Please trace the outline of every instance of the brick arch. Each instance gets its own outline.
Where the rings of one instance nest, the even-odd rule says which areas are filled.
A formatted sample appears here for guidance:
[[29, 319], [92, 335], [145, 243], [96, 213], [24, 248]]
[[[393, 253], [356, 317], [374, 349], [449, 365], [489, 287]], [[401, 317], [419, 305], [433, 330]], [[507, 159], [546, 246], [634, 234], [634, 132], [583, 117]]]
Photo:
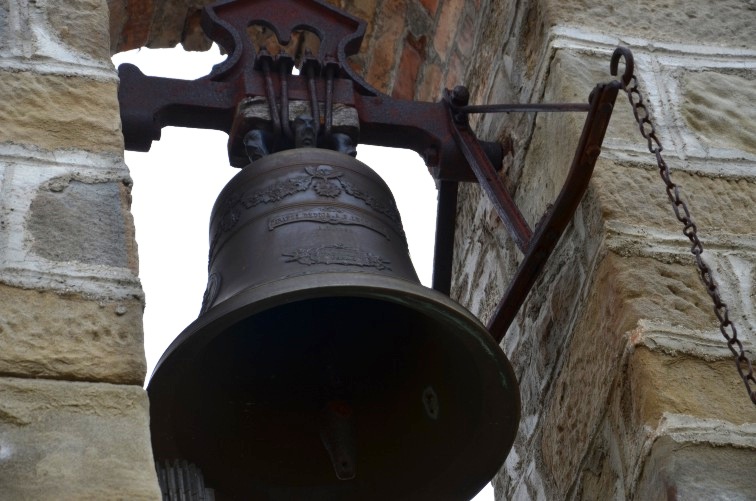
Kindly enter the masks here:
[[[351, 62], [356, 71], [377, 89], [399, 98], [435, 101], [440, 97], [441, 89], [463, 83], [474, 48], [476, 27], [480, 24], [481, 12], [475, 8], [479, 1], [451, 0], [330, 0], [331, 4], [367, 21], [368, 27], [360, 54], [352, 58]], [[109, 0], [111, 53], [115, 53], [141, 47], [160, 48], [173, 47], [180, 44], [188, 51], [207, 51], [211, 43], [204, 35], [200, 26], [201, 9], [214, 0]]]
[[110, 18], [111, 52], [115, 53], [142, 47], [159, 48], [169, 48], [181, 43], [187, 51], [206, 51], [210, 46], [210, 42], [204, 35], [199, 25], [200, 13], [203, 6], [212, 3], [212, 0], [108, 0]]

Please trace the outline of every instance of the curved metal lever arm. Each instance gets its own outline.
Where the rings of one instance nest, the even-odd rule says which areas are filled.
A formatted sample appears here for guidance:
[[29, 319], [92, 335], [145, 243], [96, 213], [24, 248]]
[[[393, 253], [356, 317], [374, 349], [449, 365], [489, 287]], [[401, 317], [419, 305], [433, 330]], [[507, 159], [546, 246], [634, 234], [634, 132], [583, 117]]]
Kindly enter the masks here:
[[543, 267], [572, 218], [587, 189], [597, 159], [600, 153], [603, 140], [620, 86], [619, 82], [614, 81], [607, 84], [598, 84], [591, 94], [591, 107], [584, 126], [568, 176], [553, 206], [543, 216], [535, 230], [529, 248], [514, 277], [487, 326], [493, 337], [500, 342], [539, 275]]

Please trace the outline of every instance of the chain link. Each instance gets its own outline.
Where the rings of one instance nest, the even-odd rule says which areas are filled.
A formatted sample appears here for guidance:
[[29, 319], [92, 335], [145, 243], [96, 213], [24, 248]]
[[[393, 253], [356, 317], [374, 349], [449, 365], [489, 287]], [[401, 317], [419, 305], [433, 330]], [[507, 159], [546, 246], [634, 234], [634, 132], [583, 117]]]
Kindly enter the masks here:
[[756, 385], [756, 381], [751, 360], [746, 356], [735, 325], [729, 317], [729, 309], [720, 296], [718, 287], [714, 279], [711, 269], [703, 259], [703, 246], [697, 234], [697, 228], [691, 216], [686, 203], [681, 197], [679, 188], [671, 179], [670, 170], [662, 155], [663, 147], [656, 133], [655, 126], [651, 120], [649, 111], [643, 101], [643, 97], [638, 88], [638, 80], [634, 74], [627, 81], [623, 79], [622, 86], [632, 106], [634, 116], [641, 134], [647, 141], [648, 149], [656, 158], [660, 176], [666, 187], [666, 193], [671, 203], [676, 217], [683, 225], [683, 233], [691, 242], [691, 252], [694, 256], [699, 273], [709, 295], [713, 302], [715, 314], [719, 322], [719, 329], [726, 340], [728, 347], [733, 355], [737, 369], [745, 385], [752, 402], [756, 405], [756, 391], [750, 384]]

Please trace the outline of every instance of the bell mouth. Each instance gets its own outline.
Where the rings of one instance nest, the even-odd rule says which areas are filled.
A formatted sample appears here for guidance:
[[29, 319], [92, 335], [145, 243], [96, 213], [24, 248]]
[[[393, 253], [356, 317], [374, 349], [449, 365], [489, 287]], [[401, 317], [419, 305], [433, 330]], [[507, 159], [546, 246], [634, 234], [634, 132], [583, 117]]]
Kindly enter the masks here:
[[284, 279], [246, 289], [209, 309], [175, 340], [158, 363], [148, 386], [151, 408], [153, 451], [157, 459], [186, 459], [200, 466], [207, 485], [217, 488], [218, 499], [444, 499], [470, 499], [493, 477], [511, 448], [519, 421], [519, 390], [511, 365], [480, 322], [464, 308], [440, 293], [402, 279], [366, 273], [323, 273]]

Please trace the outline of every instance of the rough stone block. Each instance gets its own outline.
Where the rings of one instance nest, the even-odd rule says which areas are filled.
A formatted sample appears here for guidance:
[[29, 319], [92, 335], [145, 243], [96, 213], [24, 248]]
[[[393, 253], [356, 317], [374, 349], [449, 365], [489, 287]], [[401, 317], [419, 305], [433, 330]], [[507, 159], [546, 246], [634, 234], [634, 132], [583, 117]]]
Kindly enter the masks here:
[[114, 53], [139, 48], [146, 45], [153, 22], [154, 4], [153, 0], [140, 0], [136, 2], [116, 1], [108, 2], [110, 10], [111, 32], [111, 52]]
[[624, 467], [619, 454], [620, 446], [618, 438], [609, 424], [609, 420], [605, 419], [600, 426], [593, 441], [589, 447], [574, 489], [575, 493], [575, 499], [587, 501], [601, 499], [624, 499], [626, 486], [624, 480]]
[[401, 48], [396, 42], [403, 39], [406, 28], [406, 15], [407, 8], [405, 0], [386, 0], [381, 11], [381, 17], [376, 20], [375, 27], [376, 32], [381, 34], [381, 40], [391, 40], [391, 43], [381, 43], [371, 44], [372, 57], [367, 68], [366, 81], [382, 92], [388, 92], [392, 86]]
[[189, 13], [186, 19], [182, 35], [182, 46], [185, 51], [206, 51], [210, 49], [213, 43], [204, 33], [201, 27], [202, 10], [196, 10]]
[[455, 36], [462, 17], [464, 2], [463, 0], [445, 0], [442, 4], [433, 40], [433, 45], [435, 49], [442, 61], [447, 59], [451, 49], [455, 43]]
[[103, 78], [110, 78], [108, 2], [104, 0], [74, 0], [62, 2], [53, 0], [39, 0], [35, 1], [15, 0], [10, 2], [6, 0], [0, 4], [0, 54], [7, 54], [15, 59], [6, 61], [6, 66], [40, 68], [42, 72], [59, 71], [75, 74], [96, 74]]
[[451, 89], [465, 81], [465, 63], [456, 50], [451, 53], [448, 59], [445, 81], [445, 88]]
[[[464, 83], [470, 88], [472, 97], [471, 102], [477, 104], [503, 102], [496, 100], [474, 99], [481, 87], [485, 90], [497, 87], [515, 87], [519, 86], [519, 81], [515, 81], [519, 75], [508, 75], [504, 79], [496, 80], [494, 85], [481, 85], [486, 79], [492, 68], [496, 69], [503, 59], [511, 61], [511, 45], [502, 41], [513, 39], [513, 29], [516, 23], [514, 14], [518, 11], [515, 0], [499, 0], [492, 2], [482, 11], [475, 11], [475, 32], [472, 37], [478, 41], [475, 47], [475, 56], [469, 60], [469, 81]], [[500, 120], [505, 120], [505, 116], [499, 115]]]
[[[609, 82], [617, 78], [609, 73], [609, 64], [610, 58], [604, 53], [593, 54], [585, 51], [578, 52], [570, 49], [563, 48], [556, 51], [550, 66], [548, 79], [544, 96], [542, 102], [568, 102], [587, 103], [590, 93], [597, 84]], [[633, 141], [642, 141], [641, 137], [625, 94], [620, 92], [617, 98], [615, 106], [606, 135], [606, 139], [621, 139]], [[557, 117], [566, 115], [574, 119], [575, 128], [569, 132], [579, 134], [582, 129], [585, 115], [581, 113], [570, 113], [568, 114], [540, 114], [539, 118]], [[638, 68], [635, 73], [641, 76], [641, 72], [650, 69]], [[648, 86], [644, 80], [643, 85]]]
[[44, 2], [46, 9], [46, 15], [53, 34], [69, 47], [93, 58], [105, 61], [110, 59], [110, 43], [108, 11], [108, 3], [104, 0], [69, 0], [64, 2], [52, 0]]
[[422, 80], [417, 92], [416, 96], [416, 100], [436, 102], [441, 94], [441, 69], [439, 65], [432, 64], [428, 64], [423, 71], [423, 75]]
[[11, 500], [113, 500], [118, 499], [161, 500], [153, 463], [148, 428], [148, 404], [146, 394], [141, 387], [116, 385], [2, 378], [0, 382], [0, 498]]
[[742, 75], [717, 73], [710, 71], [695, 73], [687, 72], [682, 79], [683, 94], [682, 105], [682, 113], [688, 125], [705, 145], [723, 148], [736, 148], [752, 154], [756, 154], [756, 132], [753, 127], [756, 122], [756, 81], [756, 73]]
[[8, 24], [9, 4], [9, 0], [0, 0], [0, 53], [4, 52], [6, 51], [2, 48], [7, 46], [9, 42], [10, 34], [8, 30], [9, 22]]
[[413, 100], [414, 96], [419, 74], [420, 68], [424, 61], [424, 51], [425, 37], [417, 40], [409, 36], [404, 44], [401, 55], [397, 72], [397, 78], [393, 87], [392, 96], [399, 99]]
[[543, 463], [556, 486], [557, 492], [564, 493], [570, 486], [602, 415], [629, 333], [634, 327], [634, 319], [624, 308], [628, 295], [634, 294], [618, 279], [621, 260], [610, 255], [600, 265], [583, 314], [575, 328], [573, 336], [563, 356], [566, 360], [550, 385], [552, 389], [541, 418], [541, 447]]
[[0, 282], [24, 288], [82, 294], [98, 298], [128, 298], [141, 296], [141, 288], [137, 277], [138, 261], [132, 216], [129, 212], [131, 179], [120, 155], [108, 154], [99, 155], [84, 151], [47, 151], [6, 144], [0, 146], [0, 182], [3, 194], [0, 198], [0, 225], [6, 230], [0, 233]]
[[168, 47], [173, 47], [182, 42], [182, 35], [187, 15], [190, 11], [186, 3], [174, 1], [170, 2], [162, 1], [152, 1], [153, 16], [150, 36], [147, 46], [155, 48]]
[[[608, 221], [666, 231], [673, 234], [680, 234], [683, 226], [676, 218], [665, 191], [665, 186], [656, 170], [640, 168], [636, 165], [623, 165], [600, 159], [592, 181], [600, 198], [604, 217]], [[693, 219], [701, 232], [711, 237], [725, 237], [730, 234], [748, 236], [753, 234], [753, 221], [756, 216], [756, 182], [752, 179], [743, 179], [723, 177], [707, 177], [676, 169], [672, 174], [672, 179], [680, 188], [681, 197], [686, 200]], [[681, 240], [687, 240], [681, 235]]]
[[677, 0], [644, 3], [615, 0], [596, 2], [589, 0], [548, 0], [544, 9], [544, 21], [547, 25], [574, 26], [620, 38], [628, 35], [658, 42], [669, 42], [720, 45], [736, 47], [753, 48], [753, 27], [756, 22], [756, 5], [746, 0], [720, 0], [716, 2]]
[[622, 308], [617, 314], [622, 314], [627, 320], [622, 332], [636, 328], [639, 319], [650, 320], [655, 323], [674, 326], [679, 329], [688, 329], [692, 331], [703, 329], [716, 329], [717, 323], [710, 304], [710, 299], [693, 266], [685, 264], [666, 263], [647, 258], [619, 258], [611, 253], [606, 259], [611, 259], [612, 263], [616, 292], [620, 297]]
[[[662, 263], [653, 259], [623, 258], [609, 253], [599, 266], [584, 312], [564, 353], [564, 361], [553, 383], [547, 406], [543, 413], [541, 446], [544, 461], [560, 493], [569, 488], [606, 407], [613, 383], [622, 367], [620, 361], [628, 345], [635, 342], [644, 320], [692, 331], [717, 325], [708, 305], [709, 299], [692, 270], [680, 265]], [[685, 355], [671, 356], [637, 345], [628, 362], [626, 389], [621, 390], [626, 410], [623, 419], [634, 421], [638, 429], [655, 425], [666, 411], [739, 423], [756, 421], [756, 412], [748, 400], [732, 361], [718, 359], [707, 361]]]
[[133, 224], [128, 208], [130, 204], [130, 189], [121, 182], [86, 183], [65, 177], [51, 180], [38, 192], [32, 201], [26, 227], [31, 241], [31, 250], [38, 255], [53, 261], [77, 261], [82, 263], [99, 264], [116, 267], [130, 267], [136, 271], [136, 257], [128, 251], [135, 250], [126, 236], [133, 235]]
[[[516, 150], [523, 150], [527, 145], [527, 153], [521, 171], [515, 165], [508, 174], [511, 180], [517, 187], [517, 202], [531, 226], [535, 226], [548, 205], [554, 201], [562, 187], [574, 157], [578, 142], [585, 120], [585, 113], [540, 113], [537, 117], [529, 145], [523, 140], [516, 142]], [[557, 50], [551, 66], [542, 102], [587, 102], [588, 96], [596, 84], [610, 80], [607, 61], [591, 55], [574, 53], [567, 50]], [[619, 95], [617, 109], [611, 118], [605, 139], [634, 137], [637, 133], [632, 116], [623, 106], [627, 105]], [[622, 188], [617, 182], [617, 190]]]
[[141, 299], [104, 300], [97, 301], [70, 294], [20, 289], [0, 284], [0, 296], [2, 300], [0, 307], [0, 374], [10, 375], [133, 384], [141, 385], [144, 381], [146, 366], [143, 344], [142, 318], [143, 306]]
[[456, 40], [457, 47], [460, 53], [466, 60], [469, 59], [473, 51], [476, 34], [474, 13], [468, 13], [464, 17], [459, 27], [459, 31]]
[[0, 142], [10, 142], [31, 145], [50, 150], [73, 148], [97, 152], [122, 153], [123, 146], [117, 97], [117, 83], [94, 80], [82, 77], [37, 74], [30, 72], [14, 72], [2, 71], [0, 75], [0, 95], [4, 96], [0, 103], [0, 122], [3, 126], [0, 130]]
[[721, 420], [736, 424], [756, 423], [756, 409], [749, 399], [742, 381], [732, 360], [705, 361], [697, 358], [682, 356], [671, 356], [642, 347], [636, 347], [629, 360], [627, 372], [628, 384], [628, 401], [633, 402], [633, 420], [640, 424], [655, 426], [665, 413], [683, 414], [700, 418]]
[[662, 437], [656, 441], [645, 463], [642, 476], [636, 487], [635, 498], [644, 500], [695, 499], [747, 500], [756, 498], [756, 475], [754, 475], [754, 461], [756, 450], [752, 449], [718, 445], [678, 442], [669, 437]]
[[[111, 55], [119, 52], [119, 46], [120, 40], [129, 17], [127, 10], [127, 2], [117, 1], [110, 1], [107, 2], [109, 10], [108, 14], [109, 22], [109, 45]], [[123, 50], [128, 50], [124, 48]]]
[[329, 2], [341, 8], [366, 21], [370, 22], [374, 16], [378, 5], [378, 0], [341, 0], [337, 2]]

